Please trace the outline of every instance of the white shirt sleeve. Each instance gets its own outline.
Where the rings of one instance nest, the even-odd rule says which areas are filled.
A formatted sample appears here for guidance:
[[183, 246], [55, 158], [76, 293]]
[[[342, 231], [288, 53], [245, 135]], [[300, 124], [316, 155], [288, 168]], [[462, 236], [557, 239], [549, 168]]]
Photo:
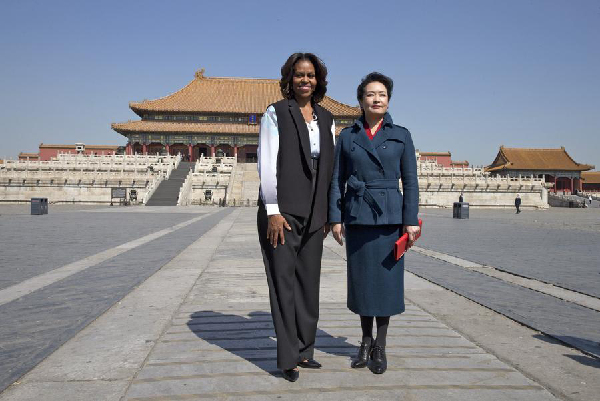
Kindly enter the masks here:
[[331, 129], [332, 135], [333, 143], [335, 146], [336, 141], [335, 130], [335, 120], [333, 120], [332, 123]]
[[273, 106], [269, 106], [266, 111], [261, 120], [259, 134], [259, 142], [257, 154], [258, 158], [258, 170], [260, 181], [260, 195], [262, 200], [266, 207], [267, 215], [280, 214], [277, 199], [277, 160], [279, 149], [279, 134], [277, 122], [277, 116]]

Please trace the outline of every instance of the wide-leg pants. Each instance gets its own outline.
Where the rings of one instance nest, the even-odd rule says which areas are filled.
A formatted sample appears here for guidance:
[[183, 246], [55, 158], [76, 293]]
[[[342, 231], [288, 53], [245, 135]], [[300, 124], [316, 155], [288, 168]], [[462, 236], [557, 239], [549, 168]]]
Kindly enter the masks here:
[[268, 219], [265, 208], [260, 206], [257, 217], [258, 230], [268, 283], [272, 317], [277, 339], [277, 367], [284, 370], [295, 368], [300, 360], [313, 358], [319, 310], [319, 293], [321, 262], [323, 247], [323, 229], [309, 232], [309, 219], [281, 213], [291, 227], [291, 231], [285, 230], [285, 245], [279, 243], [275, 249], [266, 238]]

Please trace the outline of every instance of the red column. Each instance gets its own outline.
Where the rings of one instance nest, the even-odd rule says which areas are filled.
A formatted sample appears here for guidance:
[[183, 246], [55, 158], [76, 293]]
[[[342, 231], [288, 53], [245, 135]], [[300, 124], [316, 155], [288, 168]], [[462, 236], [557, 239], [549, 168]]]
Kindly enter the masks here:
[[127, 155], [131, 155], [132, 153], [132, 146], [130, 142], [128, 142], [126, 146], [126, 153]]
[[572, 195], [573, 192], [573, 188], [574, 180], [572, 177], [570, 180], [570, 191]]
[[190, 162], [194, 160], [191, 159], [193, 158], [193, 154], [192, 153], [193, 149], [192, 144], [188, 144], [188, 150], [189, 160]]
[[238, 153], [238, 148], [236, 144], [234, 147], [234, 157], [238, 158], [237, 157]]
[[165, 148], [168, 155], [170, 155], [170, 147], [168, 143], [166, 146], [165, 144]]
[[142, 146], [142, 154], [147, 155], [148, 153], [148, 147], [146, 143], [143, 143]]
[[211, 157], [215, 157], [215, 146], [211, 146]]

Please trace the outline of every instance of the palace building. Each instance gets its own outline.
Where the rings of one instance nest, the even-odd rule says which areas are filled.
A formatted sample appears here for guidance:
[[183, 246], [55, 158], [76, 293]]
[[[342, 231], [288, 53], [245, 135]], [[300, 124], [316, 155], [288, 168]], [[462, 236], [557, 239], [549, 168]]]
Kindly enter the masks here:
[[[268, 106], [282, 98], [278, 79], [269, 79], [206, 77], [203, 69], [195, 73], [194, 79], [183, 88], [173, 94], [157, 99], [138, 102], [130, 102], [129, 106], [142, 120], [111, 124], [111, 128], [127, 138], [126, 154], [181, 154], [186, 160], [195, 161], [202, 155], [212, 157], [235, 157], [238, 162], [256, 162], [260, 119]], [[320, 104], [334, 115], [337, 135], [343, 128], [352, 124], [361, 113], [360, 108], [347, 105], [326, 96]]]
[[112, 155], [117, 154], [122, 147], [114, 145], [87, 145], [83, 143], [69, 144], [64, 145], [48, 144], [41, 143], [39, 146], [39, 153], [31, 153], [23, 152], [19, 153], [18, 158], [20, 160], [27, 160], [36, 161], [34, 160], [49, 161], [55, 159], [61, 154], [107, 155]]
[[583, 192], [600, 192], [600, 171], [590, 171], [586, 172], [582, 172], [581, 176], [582, 180], [582, 188]]
[[456, 161], [452, 160], [450, 151], [444, 152], [422, 152], [417, 149], [417, 152], [421, 161], [433, 161], [437, 164], [443, 167], [464, 168], [469, 168], [469, 162], [465, 160], [466, 161]]
[[564, 147], [556, 149], [509, 148], [501, 146], [497, 155], [493, 163], [485, 168], [486, 171], [493, 175], [498, 175], [512, 177], [525, 177], [530, 176], [541, 178], [547, 183], [553, 184], [551, 191], [555, 193], [560, 191], [572, 193], [576, 190], [581, 191], [583, 187], [582, 172], [594, 169], [593, 165], [579, 163], [573, 160]]

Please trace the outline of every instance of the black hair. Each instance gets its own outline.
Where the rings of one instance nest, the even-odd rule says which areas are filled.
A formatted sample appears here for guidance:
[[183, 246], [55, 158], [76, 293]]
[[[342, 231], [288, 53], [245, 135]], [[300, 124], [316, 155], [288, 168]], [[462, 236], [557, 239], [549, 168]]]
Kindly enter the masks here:
[[315, 73], [317, 81], [317, 86], [312, 96], [314, 102], [319, 103], [324, 97], [327, 90], [327, 68], [321, 59], [312, 53], [302, 53], [298, 52], [291, 55], [281, 68], [281, 76], [280, 85], [281, 93], [284, 98], [291, 99], [295, 98], [292, 86], [294, 71], [294, 67], [296, 63], [302, 60], [306, 60], [312, 63], [315, 69]]
[[357, 98], [360, 104], [363, 100], [365, 89], [368, 84], [372, 82], [380, 82], [385, 86], [387, 91], [388, 99], [391, 99], [392, 95], [393, 87], [393, 80], [389, 77], [385, 75], [378, 72], [371, 72], [362, 79], [357, 89]]

